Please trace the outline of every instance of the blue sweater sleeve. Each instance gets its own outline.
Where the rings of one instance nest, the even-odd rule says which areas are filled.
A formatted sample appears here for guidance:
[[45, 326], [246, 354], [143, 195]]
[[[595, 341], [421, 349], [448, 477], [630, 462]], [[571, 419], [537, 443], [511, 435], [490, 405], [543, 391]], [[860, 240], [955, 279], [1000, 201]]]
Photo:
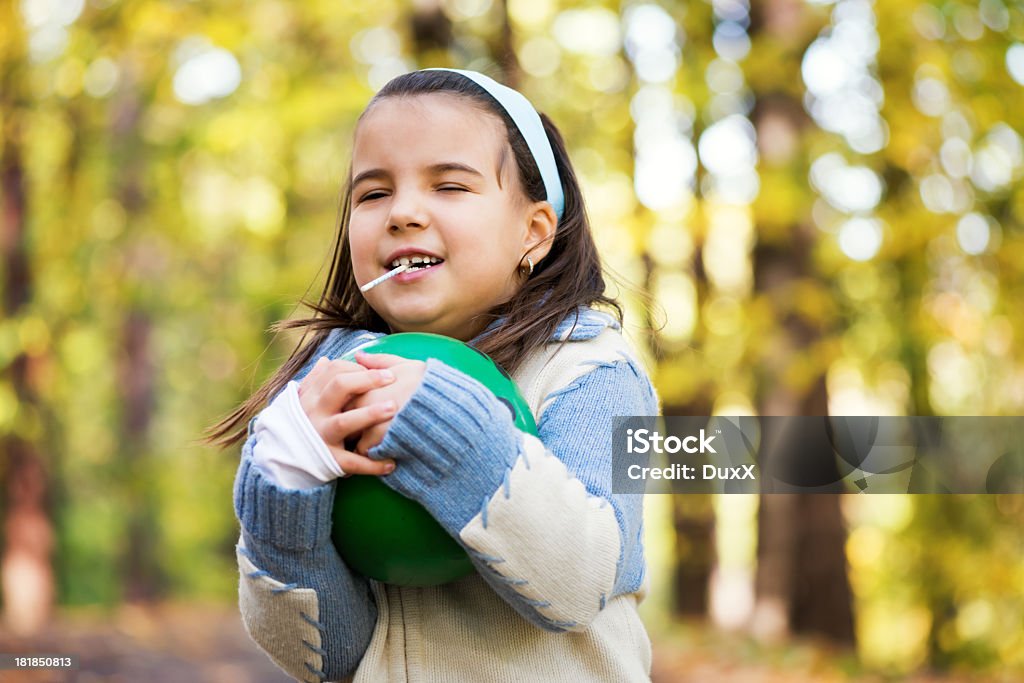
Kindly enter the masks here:
[[285, 585], [277, 589], [280, 594], [297, 588], [309, 588], [316, 592], [319, 619], [304, 612], [294, 616], [308, 621], [321, 632], [320, 646], [302, 644], [313, 652], [321, 655], [320, 667], [309, 665], [309, 672], [327, 680], [337, 680], [348, 676], [356, 669], [370, 641], [378, 613], [367, 580], [351, 571], [338, 556], [330, 537], [330, 522], [335, 490], [334, 483], [305, 490], [282, 489], [263, 477], [259, 469], [252, 465], [251, 450], [255, 437], [250, 437], [244, 448], [235, 488], [235, 507], [242, 529], [242, 551], [258, 570], [240, 580], [253, 580], [266, 575]]
[[[234, 506], [241, 528], [241, 543], [238, 550], [256, 569], [240, 577], [241, 581], [256, 581], [266, 576], [280, 584], [270, 595], [279, 597], [294, 589], [311, 589], [315, 592], [319, 619], [305, 613], [293, 615], [313, 625], [321, 633], [320, 646], [308, 642], [296, 643], [319, 667], [306, 663], [307, 671], [287, 671], [304, 679], [311, 674], [323, 679], [336, 680], [347, 677], [356, 669], [370, 641], [377, 616], [377, 609], [367, 580], [351, 571], [339, 557], [331, 540], [331, 518], [335, 489], [334, 483], [303, 490], [284, 489], [273, 483], [253, 464], [252, 450], [256, 437], [251, 433], [244, 445], [234, 488]], [[294, 379], [301, 379], [320, 356], [335, 358], [376, 335], [353, 330], [334, 330]], [[279, 642], [260, 642], [256, 634], [264, 632], [260, 624], [247, 625], [252, 635], [276, 662], [274, 649], [292, 646]], [[244, 618], [265, 618], [274, 610], [259, 608]]]
[[[394, 419], [382, 443], [369, 453], [372, 458], [395, 458], [396, 470], [383, 480], [389, 486], [424, 505], [451, 535], [462, 542], [461, 534], [471, 520], [484, 516], [497, 499], [508, 497], [511, 474], [526, 457], [530, 438], [517, 431], [507, 408], [476, 380], [433, 359], [428, 364], [422, 385]], [[643, 577], [641, 496], [612, 494], [611, 449], [612, 418], [617, 415], [648, 415], [657, 413], [657, 400], [647, 376], [632, 361], [624, 360], [598, 365], [554, 395], [537, 429], [542, 448], [564, 464], [564, 471], [580, 482], [599, 507], [610, 503], [619, 534], [618, 557], [610, 559], [614, 584], [601, 589], [593, 598], [596, 613], [611, 596], [638, 590]], [[547, 598], [516, 589], [530, 579], [502, 576], [493, 571], [492, 562], [467, 546], [482, 575], [508, 603], [534, 624], [549, 630], [564, 630], [581, 625], [552, 617]], [[533, 509], [518, 509], [517, 535], [566, 533], [566, 539], [549, 539], [552, 544], [572, 546], [572, 530], [551, 531], [545, 521], [559, 518], [564, 506], [555, 483], [532, 479], [529, 485], [550, 486], [555, 494]], [[586, 574], [582, 567], [594, 558], [574, 557], [570, 566], [542, 568], [546, 571]]]

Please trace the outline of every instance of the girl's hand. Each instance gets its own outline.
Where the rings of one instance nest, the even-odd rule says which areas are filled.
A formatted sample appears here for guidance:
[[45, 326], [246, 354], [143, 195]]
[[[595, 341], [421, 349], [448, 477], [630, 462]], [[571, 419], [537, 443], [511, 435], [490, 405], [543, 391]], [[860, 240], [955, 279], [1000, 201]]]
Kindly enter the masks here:
[[[391, 401], [396, 407], [395, 413], [400, 411], [419, 387], [426, 370], [426, 362], [406, 359], [392, 354], [371, 354], [363, 352], [356, 352], [356, 362], [369, 372], [390, 371], [395, 375], [395, 382], [384, 387], [373, 389], [355, 398], [348, 406], [358, 408], [381, 402]], [[391, 424], [391, 417], [375, 424], [364, 431], [354, 450], [359, 454], [366, 455], [370, 449], [380, 444]]]
[[346, 449], [345, 442], [384, 421], [388, 423], [398, 409], [397, 403], [385, 396], [369, 401], [362, 401], [358, 408], [345, 409], [354, 398], [361, 398], [395, 382], [395, 374], [385, 368], [369, 370], [356, 363], [342, 360], [329, 361], [321, 357], [310, 372], [299, 384], [299, 401], [311, 423], [346, 474], [386, 475], [394, 469], [394, 460], [375, 461]]

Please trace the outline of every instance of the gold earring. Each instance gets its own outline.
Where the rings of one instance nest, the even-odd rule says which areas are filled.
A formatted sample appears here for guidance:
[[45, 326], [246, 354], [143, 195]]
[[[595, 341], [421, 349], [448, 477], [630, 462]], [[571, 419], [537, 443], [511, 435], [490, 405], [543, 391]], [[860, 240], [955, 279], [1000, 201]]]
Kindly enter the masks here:
[[528, 278], [531, 276], [534, 270], [534, 264], [530, 256], [527, 255], [526, 258], [528, 266], [528, 272], [526, 276]]

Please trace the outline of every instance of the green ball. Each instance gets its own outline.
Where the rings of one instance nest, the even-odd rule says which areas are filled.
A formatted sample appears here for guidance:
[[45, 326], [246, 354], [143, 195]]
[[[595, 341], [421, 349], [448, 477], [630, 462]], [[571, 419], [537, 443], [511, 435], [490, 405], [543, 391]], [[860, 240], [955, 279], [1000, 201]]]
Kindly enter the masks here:
[[[463, 549], [422, 506], [387, 487], [378, 477], [358, 475], [338, 479], [334, 506], [332, 539], [342, 559], [355, 571], [382, 582], [405, 586], [429, 586], [443, 584], [470, 574], [473, 570], [471, 562]], [[367, 353], [385, 353], [422, 361], [434, 358], [474, 378], [494, 393], [509, 410], [518, 429], [536, 436], [536, 426], [530, 409], [509, 376], [486, 355], [460, 341], [440, 335], [424, 333], [398, 333], [383, 337], [359, 349]], [[342, 357], [347, 360], [354, 360], [354, 351]]]

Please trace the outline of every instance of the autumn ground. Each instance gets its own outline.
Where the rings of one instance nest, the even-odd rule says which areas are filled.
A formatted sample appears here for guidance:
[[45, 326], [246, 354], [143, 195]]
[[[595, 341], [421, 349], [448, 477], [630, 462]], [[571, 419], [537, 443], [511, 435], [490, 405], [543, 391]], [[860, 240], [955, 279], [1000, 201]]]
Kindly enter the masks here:
[[703, 623], [688, 623], [674, 626], [671, 631], [654, 636], [654, 664], [652, 674], [654, 683], [884, 683], [899, 681], [907, 683], [1016, 683], [1024, 680], [1024, 673], [979, 675], [943, 674], [885, 675], [867, 672], [851, 652], [837, 650], [823, 643], [798, 642], [774, 647], [760, 645], [751, 638], [717, 631]]
[[[0, 683], [135, 683], [283, 683], [289, 680], [249, 641], [234, 610], [229, 607], [202, 607], [194, 605], [166, 605], [142, 607], [123, 607], [113, 613], [79, 612], [63, 614], [44, 634], [30, 640], [13, 638], [0, 629], [0, 653], [78, 654], [79, 670], [72, 672], [0, 672]], [[905, 680], [920, 683], [955, 681], [1006, 683], [1021, 678], [1002, 676], [975, 677], [921, 675], [899, 679], [861, 673], [853, 658], [817, 645], [792, 645], [782, 648], [763, 648], [746, 639], [717, 633], [700, 625], [682, 625], [655, 639], [654, 683], [786, 683], [855, 681], [859, 683], [882, 683], [889, 680]]]

